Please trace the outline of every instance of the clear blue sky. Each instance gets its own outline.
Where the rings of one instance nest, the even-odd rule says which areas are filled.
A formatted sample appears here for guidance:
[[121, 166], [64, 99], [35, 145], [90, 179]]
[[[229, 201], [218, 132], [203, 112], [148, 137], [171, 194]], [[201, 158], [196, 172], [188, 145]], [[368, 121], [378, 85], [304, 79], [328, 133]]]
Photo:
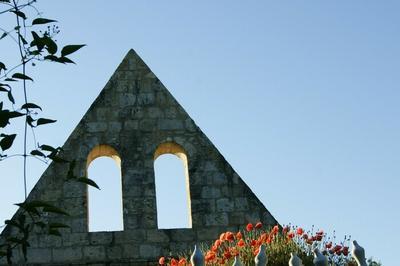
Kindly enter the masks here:
[[[339, 236], [349, 234], [365, 247], [367, 255], [376, 257], [386, 265], [395, 265], [397, 255], [394, 251], [399, 239], [400, 139], [400, 15], [400, 1], [383, 1], [361, 0], [343, 1], [195, 1], [60, 1], [38, 0], [45, 17], [59, 19], [61, 28], [59, 44], [86, 43], [87, 47], [75, 56], [76, 66], [47, 65], [35, 69], [36, 81], [29, 94], [45, 108], [45, 115], [57, 118], [58, 123], [38, 131], [38, 138], [61, 146], [129, 49], [133, 47], [166, 86], [281, 224], [291, 223], [309, 228], [313, 224], [330, 232], [335, 230]], [[15, 210], [11, 204], [21, 201], [23, 196], [20, 161], [11, 159], [0, 164], [0, 221], [10, 217]], [[45, 167], [32, 162], [29, 183], [32, 187]], [[0, 43], [1, 59], [6, 58], [12, 53]]]

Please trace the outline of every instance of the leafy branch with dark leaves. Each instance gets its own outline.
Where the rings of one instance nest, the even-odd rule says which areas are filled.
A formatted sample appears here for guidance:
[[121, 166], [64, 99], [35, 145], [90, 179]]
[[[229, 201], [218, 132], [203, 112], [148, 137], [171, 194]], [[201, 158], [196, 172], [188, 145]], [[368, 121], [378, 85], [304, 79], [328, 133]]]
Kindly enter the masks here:
[[[85, 177], [77, 177], [73, 174], [76, 161], [68, 161], [60, 156], [61, 148], [56, 148], [46, 144], [40, 144], [36, 142], [35, 131], [37, 127], [55, 123], [56, 120], [39, 116], [43, 109], [39, 104], [29, 101], [27, 91], [29, 85], [35, 80], [27, 73], [28, 64], [35, 66], [39, 62], [45, 61], [64, 64], [76, 64], [69, 57], [86, 45], [67, 45], [59, 49], [55, 36], [60, 32], [57, 21], [53, 19], [43, 18], [35, 6], [36, 0], [23, 1], [9, 0], [0, 0], [0, 15], [14, 17], [15, 21], [8, 29], [0, 28], [0, 41], [10, 40], [12, 45], [17, 45], [16, 64], [10, 66], [0, 59], [0, 161], [14, 157], [23, 157], [24, 203], [15, 204], [20, 208], [18, 215], [11, 219], [5, 221], [5, 225], [16, 233], [0, 241], [0, 258], [6, 257], [8, 263], [12, 264], [12, 254], [14, 249], [20, 247], [26, 260], [29, 243], [29, 236], [38, 230], [44, 230], [51, 235], [61, 235], [59, 230], [68, 226], [61, 223], [50, 223], [46, 218], [50, 213], [64, 216], [69, 214], [64, 210], [50, 203], [42, 201], [29, 201], [27, 186], [27, 159], [33, 157], [45, 163], [69, 163], [69, 170], [66, 176], [66, 181], [72, 181], [99, 188], [94, 181]], [[20, 118], [24, 118], [22, 137], [23, 153], [8, 154], [15, 142], [19, 140], [21, 134], [16, 132], [6, 133], [5, 128], [9, 129], [11, 124], [16, 122]], [[19, 105], [13, 93], [13, 88], [18, 86], [22, 87], [23, 96]], [[28, 128], [33, 132], [33, 149], [28, 148]], [[31, 13], [34, 18], [30, 21], [29, 17]]]

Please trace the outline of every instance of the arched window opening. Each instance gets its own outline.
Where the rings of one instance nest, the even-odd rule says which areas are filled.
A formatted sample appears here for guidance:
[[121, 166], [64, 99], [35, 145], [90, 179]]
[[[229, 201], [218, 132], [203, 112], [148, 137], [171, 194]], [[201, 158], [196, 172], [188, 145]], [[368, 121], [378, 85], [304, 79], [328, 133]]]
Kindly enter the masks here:
[[181, 228], [192, 228], [191, 215], [189, 183], [187, 155], [181, 147], [174, 143], [163, 143], [157, 149], [154, 158], [155, 179], [157, 208], [158, 228], [162, 229]]
[[88, 199], [88, 226], [89, 232], [108, 231], [123, 231], [123, 217], [122, 196], [121, 161], [119, 155], [112, 147], [105, 145], [99, 145], [89, 154], [87, 162], [87, 173], [88, 177], [96, 182], [99, 186], [101, 190], [88, 186], [87, 201]]

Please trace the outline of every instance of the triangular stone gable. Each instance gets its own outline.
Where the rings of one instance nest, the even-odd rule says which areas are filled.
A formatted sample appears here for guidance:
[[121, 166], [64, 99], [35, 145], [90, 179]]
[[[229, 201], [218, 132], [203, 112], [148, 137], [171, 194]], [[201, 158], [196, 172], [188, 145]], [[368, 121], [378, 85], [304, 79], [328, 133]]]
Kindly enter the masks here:
[[[65, 218], [55, 217], [55, 220], [68, 224], [70, 228], [63, 231], [61, 238], [44, 235], [34, 235], [30, 241], [31, 246], [28, 250], [29, 263], [37, 263], [41, 265], [81, 265], [120, 263], [117, 265], [154, 265], [159, 256], [189, 250], [195, 243], [214, 240], [225, 230], [237, 231], [249, 222], [261, 221], [265, 224], [275, 225], [277, 222], [175, 99], [136, 53], [131, 49], [63, 146], [63, 157], [77, 161], [77, 175], [85, 175], [89, 158], [95, 159], [94, 150], [100, 155], [112, 155], [98, 147], [109, 147], [121, 157], [124, 231], [110, 232], [88, 232], [87, 195], [87, 187], [79, 183], [65, 181], [67, 165], [51, 163], [30, 194], [28, 199], [50, 201], [55, 205], [65, 208], [71, 215]], [[167, 143], [165, 152], [175, 153], [167, 147], [179, 147], [180, 151], [186, 155], [188, 167], [192, 229], [157, 229], [157, 218], [154, 173], [154, 160], [158, 147]], [[2, 232], [2, 238], [12, 233], [9, 227]]]

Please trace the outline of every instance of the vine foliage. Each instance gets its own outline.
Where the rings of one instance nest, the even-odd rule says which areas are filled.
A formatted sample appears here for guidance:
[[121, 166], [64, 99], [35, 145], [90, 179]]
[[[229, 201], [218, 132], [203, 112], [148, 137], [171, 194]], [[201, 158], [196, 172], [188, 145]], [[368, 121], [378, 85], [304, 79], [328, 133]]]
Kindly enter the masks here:
[[[95, 182], [85, 177], [78, 177], [74, 175], [75, 162], [66, 160], [60, 156], [61, 147], [54, 147], [48, 144], [36, 142], [35, 128], [55, 123], [56, 119], [42, 117], [42, 107], [37, 103], [30, 101], [27, 92], [34, 79], [28, 72], [29, 67], [35, 67], [38, 63], [47, 62], [63, 64], [75, 64], [69, 57], [86, 45], [81, 44], [59, 47], [55, 38], [60, 32], [57, 20], [42, 17], [36, 6], [36, 0], [0, 0], [0, 15], [11, 21], [9, 28], [2, 28], [5, 26], [0, 24], [0, 42], [11, 42], [9, 53], [15, 49], [16, 64], [4, 62], [0, 57], [0, 162], [15, 157], [23, 157], [23, 172], [22, 176], [24, 187], [24, 202], [16, 204], [20, 209], [18, 214], [11, 219], [4, 222], [13, 232], [12, 236], [0, 237], [0, 258], [6, 257], [7, 263], [11, 264], [13, 259], [13, 253], [17, 250], [21, 252], [26, 261], [30, 235], [38, 232], [52, 235], [61, 236], [60, 229], [68, 227], [66, 224], [48, 221], [47, 216], [52, 215], [68, 216], [67, 212], [63, 209], [43, 201], [29, 201], [27, 187], [28, 170], [27, 165], [27, 159], [34, 158], [47, 164], [51, 162], [65, 164], [69, 164], [69, 170], [65, 175], [65, 180], [69, 182], [78, 182], [99, 188]], [[22, 142], [23, 148], [20, 153], [10, 154], [11, 149], [17, 141]], [[17, 123], [23, 123], [23, 132], [16, 132], [13, 126]], [[22, 88], [21, 100], [12, 93], [17, 88]]]

